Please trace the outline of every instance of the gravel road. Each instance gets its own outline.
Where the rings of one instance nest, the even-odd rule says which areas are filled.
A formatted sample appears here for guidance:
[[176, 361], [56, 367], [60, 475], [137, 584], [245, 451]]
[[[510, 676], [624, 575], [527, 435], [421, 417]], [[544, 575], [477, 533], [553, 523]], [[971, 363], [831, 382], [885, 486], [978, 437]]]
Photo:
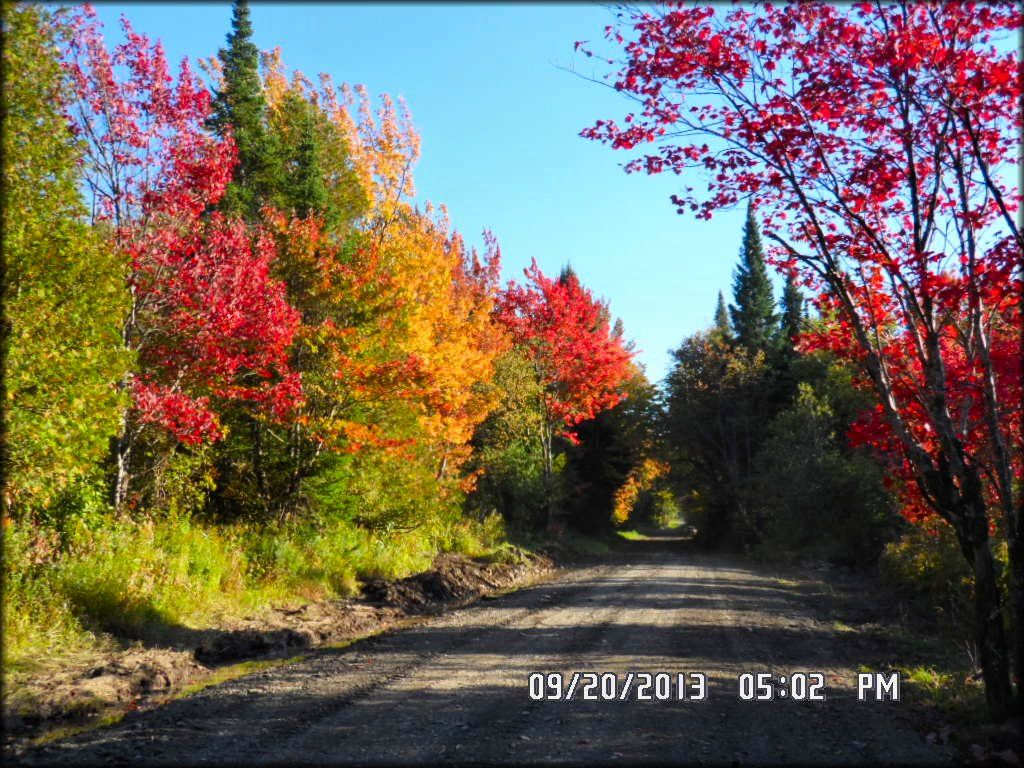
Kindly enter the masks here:
[[[927, 743], [910, 727], [904, 702], [857, 702], [853, 684], [858, 660], [831, 619], [827, 587], [811, 579], [778, 579], [767, 568], [730, 557], [656, 548], [617, 556], [612, 563], [570, 569], [553, 581], [450, 613], [338, 650], [320, 650], [306, 660], [218, 685], [150, 712], [131, 715], [118, 725], [85, 733], [22, 757], [25, 762], [178, 764], [523, 762], [741, 764], [938, 764], [951, 760], [946, 748]], [[534, 672], [587, 672], [702, 672], [709, 678], [706, 701], [584, 701], [532, 701], [528, 690], [529, 673]], [[746, 702], [737, 698], [737, 676], [748, 671], [790, 675], [801, 670], [826, 674], [828, 701]]]

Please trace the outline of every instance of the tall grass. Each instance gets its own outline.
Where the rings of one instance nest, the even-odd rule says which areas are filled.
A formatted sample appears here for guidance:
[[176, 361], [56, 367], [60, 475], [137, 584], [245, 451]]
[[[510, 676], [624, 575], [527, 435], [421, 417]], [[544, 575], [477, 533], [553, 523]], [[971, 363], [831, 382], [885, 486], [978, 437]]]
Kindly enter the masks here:
[[475, 556], [488, 554], [505, 536], [497, 516], [483, 522], [451, 520], [404, 531], [372, 531], [346, 520], [278, 526], [215, 525], [187, 516], [128, 518], [94, 510], [89, 514], [67, 515], [59, 526], [40, 521], [11, 523], [5, 531], [3, 546], [4, 592], [4, 665], [7, 670], [27, 670], [79, 651], [94, 651], [115, 646], [115, 639], [158, 639], [174, 629], [208, 627], [279, 604], [297, 604], [323, 598], [350, 596], [358, 591], [359, 581], [374, 578], [399, 578], [428, 568], [436, 552], [460, 552]]

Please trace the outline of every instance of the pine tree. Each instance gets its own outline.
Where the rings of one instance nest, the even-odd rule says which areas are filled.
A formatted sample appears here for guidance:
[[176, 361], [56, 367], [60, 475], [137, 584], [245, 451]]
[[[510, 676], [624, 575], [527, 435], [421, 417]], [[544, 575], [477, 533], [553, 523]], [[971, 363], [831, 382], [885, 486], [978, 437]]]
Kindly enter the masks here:
[[214, 94], [214, 112], [209, 126], [220, 137], [231, 131], [237, 146], [238, 160], [233, 180], [219, 205], [223, 210], [252, 220], [258, 217], [260, 207], [271, 198], [277, 161], [272, 139], [265, 125], [267, 108], [258, 68], [259, 52], [252, 40], [253, 31], [248, 4], [245, 0], [235, 0], [232, 7], [232, 31], [227, 37], [227, 48], [218, 52], [223, 74], [221, 89]]
[[731, 331], [729, 323], [729, 317], [723, 293], [719, 291], [717, 304], [714, 316], [714, 326], [716, 331], [725, 338], [731, 337]]
[[759, 227], [754, 217], [752, 207], [748, 206], [739, 265], [734, 273], [733, 288], [734, 304], [729, 307], [734, 331], [739, 344], [751, 351], [767, 351], [774, 339], [777, 319], [771, 285], [765, 263]]
[[787, 278], [781, 301], [782, 312], [780, 319], [780, 345], [787, 349], [791, 347], [791, 341], [800, 331], [803, 326], [804, 310], [804, 303], [803, 296], [796, 282], [794, 275], [790, 274]]

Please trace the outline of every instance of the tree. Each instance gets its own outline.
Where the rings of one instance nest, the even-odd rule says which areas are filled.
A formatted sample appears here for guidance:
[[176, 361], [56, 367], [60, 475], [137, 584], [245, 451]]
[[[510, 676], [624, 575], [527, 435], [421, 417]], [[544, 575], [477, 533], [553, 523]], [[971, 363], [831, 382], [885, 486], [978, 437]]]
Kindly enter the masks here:
[[479, 478], [477, 486], [468, 498], [468, 508], [482, 518], [493, 511], [499, 512], [510, 528], [532, 531], [543, 524], [547, 506], [543, 457], [537, 437], [544, 430], [543, 389], [525, 348], [514, 346], [496, 361], [494, 383], [498, 393], [498, 405], [477, 428], [472, 441], [473, 453], [469, 467]]
[[724, 298], [723, 293], [719, 290], [716, 308], [714, 316], [714, 324], [715, 330], [725, 338], [731, 337], [731, 330], [729, 322], [729, 315]]
[[760, 230], [753, 213], [753, 206], [748, 205], [740, 254], [740, 263], [734, 272], [733, 289], [734, 304], [729, 309], [736, 341], [751, 351], [767, 351], [773, 339], [777, 317], [774, 313], [774, 300], [763, 252]]
[[216, 403], [243, 403], [284, 422], [302, 398], [301, 378], [289, 369], [287, 354], [299, 322], [298, 312], [287, 303], [284, 285], [269, 276], [276, 249], [269, 235], [261, 234], [253, 248], [250, 229], [242, 222], [215, 214], [210, 220], [180, 216], [174, 228], [156, 229], [133, 245], [132, 258], [136, 265], [135, 285], [144, 302], [140, 319], [146, 335], [138, 347], [140, 364], [134, 385], [139, 427], [158, 422], [179, 441], [190, 445], [221, 438]]
[[826, 352], [795, 359], [793, 365], [798, 368], [796, 394], [791, 404], [772, 419], [753, 463], [751, 489], [757, 508], [757, 524], [764, 546], [770, 551], [806, 551], [854, 567], [876, 562], [884, 546], [895, 533], [900, 520], [895, 495], [885, 487], [884, 465], [875, 460], [870, 449], [847, 446], [844, 436], [851, 422], [870, 395], [854, 387], [846, 367], [834, 361]]
[[[366, 208], [366, 195], [355, 173], [345, 137], [317, 102], [308, 83], [298, 72], [289, 85], [278, 50], [263, 56], [265, 74], [256, 91], [249, 87], [254, 47], [238, 40], [238, 29], [228, 39], [239, 54], [245, 53], [246, 70], [235, 90], [259, 94], [261, 116], [251, 122], [263, 132], [263, 149], [272, 148], [276, 164], [273, 175], [263, 174], [248, 184], [251, 207], [258, 208], [258, 218], [275, 239], [277, 255], [273, 262], [273, 276], [285, 285], [289, 304], [299, 312], [300, 321], [287, 356], [289, 369], [303, 380], [304, 397], [292, 419], [284, 423], [269, 419], [240, 402], [228, 416], [232, 427], [229, 439], [217, 452], [217, 470], [221, 480], [213, 496], [214, 507], [227, 516], [250, 513], [284, 517], [299, 508], [302, 484], [320, 470], [324, 455], [338, 449], [341, 438], [362, 398], [353, 397], [346, 374], [356, 366], [371, 338], [369, 320], [360, 333], [346, 326], [356, 304], [365, 297], [374, 277], [379, 277], [379, 259], [369, 244], [362, 242], [356, 224]], [[232, 91], [227, 68], [218, 59], [208, 65], [222, 95]], [[352, 270], [371, 270], [362, 276]], [[240, 111], [241, 118], [256, 111]], [[221, 53], [231, 61], [231, 51]]]
[[550, 498], [550, 490], [553, 478], [553, 439], [558, 433], [572, 441], [577, 439], [572, 429], [578, 424], [617, 404], [623, 397], [621, 388], [630, 375], [630, 362], [633, 352], [622, 336], [620, 324], [613, 331], [606, 303], [594, 299], [590, 291], [583, 287], [575, 273], [567, 271], [558, 279], [546, 278], [535, 261], [524, 272], [531, 285], [520, 286], [511, 280], [498, 304], [498, 316], [510, 332], [515, 342], [527, 351], [543, 391], [542, 405], [543, 417], [539, 439], [542, 450], [546, 486], [549, 490], [548, 525], [554, 524]]
[[207, 123], [219, 137], [231, 136], [237, 149], [237, 163], [234, 167], [231, 183], [220, 201], [221, 210], [253, 221], [258, 220], [261, 207], [272, 200], [279, 177], [279, 159], [267, 127], [266, 105], [259, 73], [259, 52], [252, 40], [253, 30], [247, 0], [234, 0], [232, 7], [232, 30], [227, 37], [227, 47], [219, 51], [220, 77], [219, 87], [214, 95], [213, 110]]
[[116, 388], [132, 359], [119, 344], [119, 326], [128, 303], [123, 255], [107, 245], [86, 223], [88, 212], [80, 194], [82, 145], [69, 130], [64, 114], [71, 98], [55, 50], [70, 30], [41, 6], [7, 3], [3, 5], [3, 242], [5, 265], [2, 284], [5, 408], [4, 504], [17, 511], [42, 507], [102, 459], [117, 428], [125, 397]]
[[136, 445], [153, 424], [164, 428], [178, 441], [193, 444], [220, 438], [218, 413], [228, 401], [248, 401], [280, 418], [301, 398], [301, 381], [289, 372], [283, 352], [290, 344], [297, 316], [287, 303], [283, 285], [272, 278], [273, 244], [258, 231], [246, 230], [244, 223], [205, 213], [218, 202], [231, 177], [235, 156], [232, 140], [211, 138], [203, 128], [210, 114], [210, 95], [195, 79], [185, 59], [176, 81], [170, 76], [161, 46], [134, 32], [125, 18], [121, 21], [127, 40], [108, 53], [91, 7], [76, 8], [71, 17], [74, 31], [64, 55], [74, 93], [71, 111], [74, 129], [85, 142], [84, 172], [98, 225], [109, 228], [112, 246], [129, 264], [126, 277], [131, 299], [121, 332], [123, 348], [138, 356], [139, 366], [120, 383], [132, 396], [132, 407], [123, 414], [116, 453], [118, 468], [114, 498], [119, 506], [127, 502]]
[[263, 88], [268, 110], [268, 121], [272, 144], [278, 148], [280, 163], [280, 188], [275, 199], [283, 211], [302, 218], [315, 214], [322, 217], [324, 230], [340, 243], [349, 235], [363, 216], [368, 213], [370, 191], [359, 174], [351, 143], [353, 139], [333, 117], [334, 113], [322, 105], [333, 101], [323, 98], [301, 72], [295, 71], [288, 79], [279, 48], [261, 55], [263, 73]]
[[906, 515], [936, 514], [952, 526], [974, 575], [976, 639], [990, 713], [998, 720], [1006, 716], [1011, 692], [1002, 614], [1003, 598], [996, 580], [989, 534], [1001, 524], [1009, 544], [1017, 678], [1024, 687], [1024, 515], [1018, 484], [1022, 472], [1020, 303], [1023, 238], [1015, 218], [1022, 199], [1000, 170], [1016, 159], [1022, 127], [1020, 61], [990, 45], [994, 35], [1019, 29], [1024, 18], [1013, 3], [928, 5], [899, 2], [890, 4], [760, 6], [756, 9], [674, 8], [661, 12], [639, 10], [626, 14], [631, 31], [608, 28], [608, 36], [625, 46], [626, 58], [614, 84], [641, 104], [624, 129], [602, 119], [583, 134], [623, 149], [665, 138], [660, 150], [630, 163], [631, 170], [688, 172], [699, 167], [714, 175], [702, 200], [689, 190], [673, 199], [680, 212], [689, 209], [702, 218], [755, 193], [778, 265], [800, 270], [803, 281], [821, 292], [817, 301], [837, 320], [819, 342], [858, 364], [878, 403], [860, 435], [895, 455], [909, 494]]
[[639, 367], [632, 363], [632, 374], [622, 384], [624, 400], [577, 425], [574, 430], [578, 441], [568, 449], [566, 473], [572, 485], [567, 501], [570, 511], [570, 520], [576, 529], [592, 533], [608, 532], [614, 527], [616, 512], [631, 511], [625, 501], [616, 509], [617, 493], [633, 479], [631, 486], [637, 493], [632, 502], [639, 502], [639, 494], [650, 489], [643, 475], [645, 460], [650, 465], [655, 448], [655, 424], [659, 415], [656, 391]]
[[460, 477], [460, 469], [469, 457], [474, 430], [498, 404], [498, 391], [492, 384], [496, 362], [509, 349], [508, 333], [493, 314], [499, 293], [500, 249], [490, 232], [484, 232], [484, 254], [468, 247], [448, 221], [446, 208], [425, 203], [422, 210], [409, 200], [414, 192], [412, 170], [419, 155], [419, 138], [407, 108], [384, 95], [374, 115], [366, 89], [335, 89], [328, 78], [322, 78], [319, 100], [351, 152], [354, 175], [367, 189], [368, 209], [359, 229], [380, 260], [376, 277], [387, 287], [372, 299], [381, 308], [382, 334], [378, 337], [405, 378], [393, 384], [386, 398], [413, 409], [424, 448], [422, 459], [431, 462], [436, 481], [465, 490], [472, 485], [472, 477]]
[[698, 493], [701, 503], [699, 527], [701, 542], [711, 546], [731, 544], [749, 547], [758, 539], [755, 518], [749, 499], [749, 483], [754, 459], [766, 428], [771, 374], [764, 351], [752, 351], [742, 345], [732, 344], [716, 332], [700, 332], [685, 339], [672, 354], [675, 363], [666, 378], [667, 440], [674, 470], [687, 473], [689, 483]]
[[[473, 476], [462, 474], [474, 428], [498, 403], [492, 380], [495, 360], [508, 345], [505, 331], [492, 316], [500, 264], [496, 244], [490, 241], [482, 258], [451, 229], [443, 210], [413, 208], [411, 168], [418, 154], [418, 139], [406, 111], [400, 114], [386, 97], [374, 115], [365, 91], [359, 90], [358, 120], [350, 115], [351, 93], [343, 92], [341, 101], [326, 79], [319, 93], [300, 72], [287, 77], [278, 51], [264, 56], [266, 97], [270, 124], [283, 165], [273, 197], [282, 208], [261, 211], [278, 244], [274, 274], [287, 285], [289, 302], [302, 313], [289, 358], [290, 368], [302, 375], [304, 396], [293, 422], [276, 425], [264, 419], [255, 424], [239, 418], [240, 428], [222, 456], [218, 504], [238, 512], [251, 502], [282, 517], [303, 506], [307, 481], [324, 472], [334, 480], [319, 484], [318, 497], [340, 499], [347, 481], [354, 487], [357, 462], [377, 473], [385, 465], [427, 487], [423, 478], [433, 478], [433, 497], [460, 493], [473, 484]], [[426, 519], [430, 504], [418, 507]]]
[[804, 300], [794, 273], [788, 273], [781, 301], [782, 309], [779, 328], [780, 342], [784, 349], [793, 350], [793, 343], [803, 327], [804, 323]]

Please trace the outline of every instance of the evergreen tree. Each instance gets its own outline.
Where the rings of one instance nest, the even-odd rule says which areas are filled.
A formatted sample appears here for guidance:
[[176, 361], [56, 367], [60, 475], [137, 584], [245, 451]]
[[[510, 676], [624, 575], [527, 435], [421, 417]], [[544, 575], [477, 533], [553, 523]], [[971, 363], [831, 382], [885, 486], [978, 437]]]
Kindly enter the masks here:
[[248, 4], [245, 0], [235, 0], [232, 7], [232, 31], [227, 37], [227, 48], [218, 51], [223, 77], [221, 89], [214, 94], [214, 112], [210, 122], [211, 129], [220, 136], [232, 131], [237, 146], [238, 160], [232, 181], [220, 204], [221, 209], [252, 220], [258, 216], [260, 207], [271, 197], [277, 161], [272, 139], [265, 124], [267, 107], [263, 93], [259, 71], [259, 52], [252, 40], [253, 31]]
[[725, 338], [731, 337], [731, 331], [729, 323], [729, 317], [723, 293], [719, 291], [717, 304], [714, 316], [714, 324], [715, 330]]
[[734, 304], [729, 308], [736, 337], [739, 344], [751, 351], [767, 351], [774, 339], [777, 317], [774, 313], [775, 305], [770, 281], [765, 263], [759, 227], [754, 217], [752, 207], [748, 207], [740, 256], [740, 263], [734, 274], [733, 287]]
[[283, 164], [283, 191], [286, 205], [301, 219], [313, 213], [326, 212], [329, 203], [327, 186], [321, 167], [321, 142], [316, 130], [317, 108], [295, 91], [289, 91], [283, 101], [281, 112], [284, 119], [276, 131], [281, 139], [279, 143]]
[[780, 319], [780, 344], [785, 348], [790, 348], [792, 338], [798, 334], [803, 326], [804, 312], [804, 303], [803, 296], [796, 282], [794, 275], [790, 274], [787, 278], [781, 301], [782, 312]]
[[805, 325], [804, 313], [806, 309], [803, 296], [794, 277], [791, 273], [787, 278], [781, 299], [781, 311], [775, 337], [775, 349], [771, 357], [771, 361], [777, 373], [777, 398], [774, 410], [783, 410], [793, 407], [793, 398], [797, 397], [800, 380], [798, 372], [793, 367], [799, 356], [794, 347], [793, 339]]

